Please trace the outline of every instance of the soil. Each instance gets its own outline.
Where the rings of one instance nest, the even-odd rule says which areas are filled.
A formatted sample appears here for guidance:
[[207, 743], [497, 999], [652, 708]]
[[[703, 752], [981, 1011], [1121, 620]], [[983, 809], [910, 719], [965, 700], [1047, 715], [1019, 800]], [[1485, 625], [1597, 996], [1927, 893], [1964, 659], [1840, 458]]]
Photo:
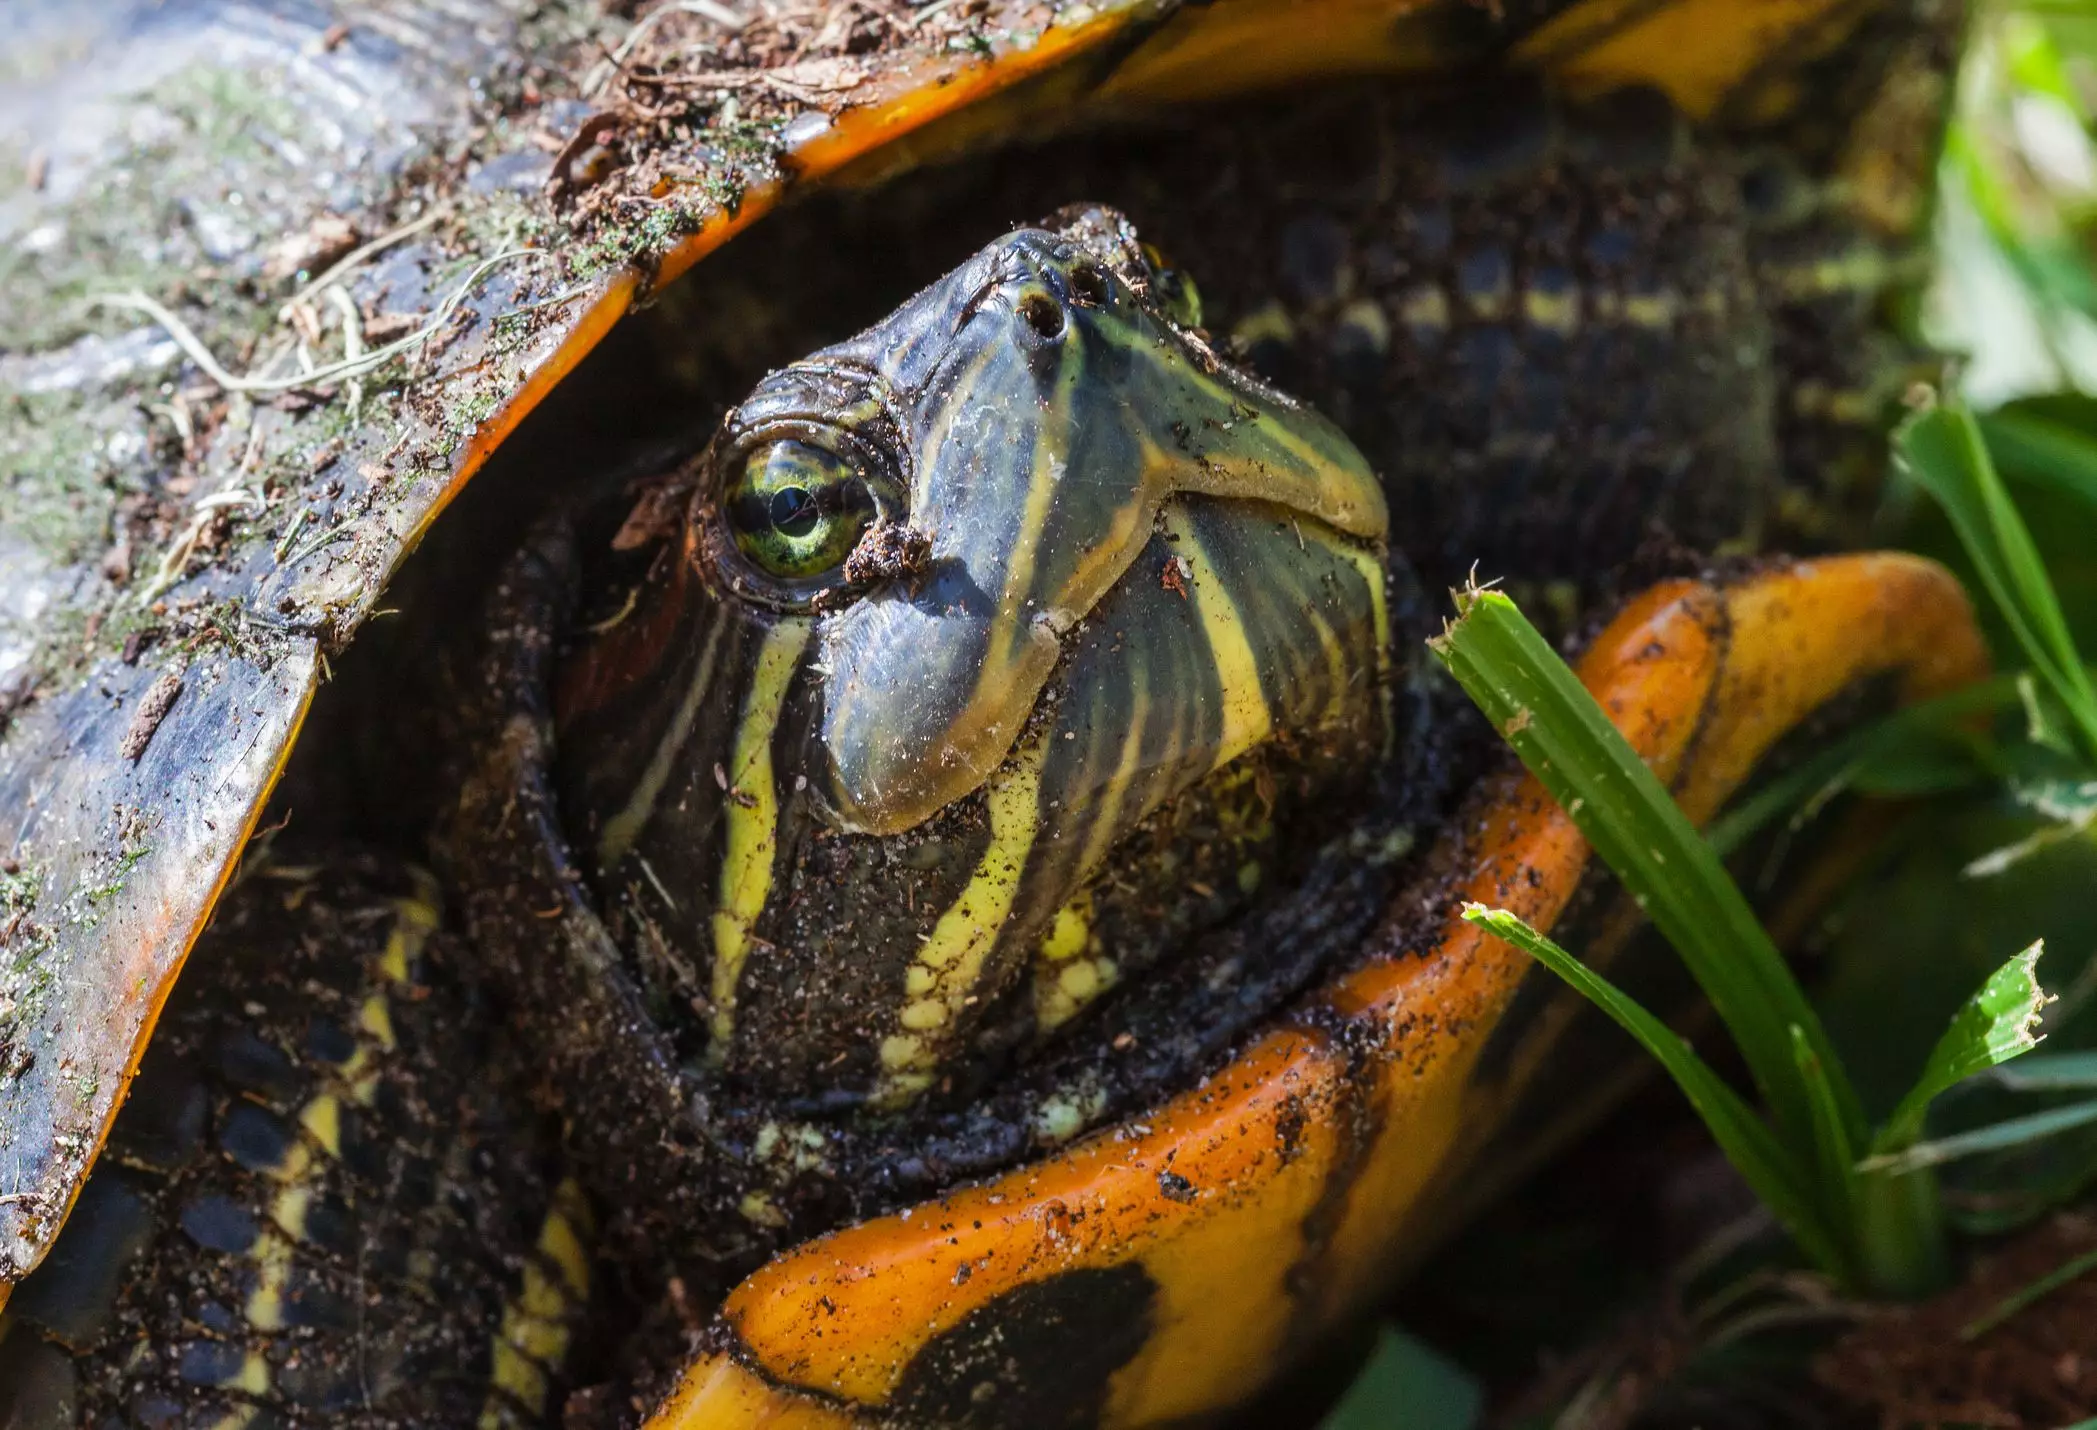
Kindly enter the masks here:
[[1894, 1309], [1848, 1333], [1815, 1366], [1820, 1383], [1872, 1414], [1882, 1427], [1980, 1426], [2014, 1430], [2055, 1430], [2097, 1415], [2097, 1269], [2062, 1286], [1969, 1339], [1961, 1330], [1989, 1318], [2004, 1302], [2073, 1260], [2097, 1250], [2097, 1207], [2056, 1215], [1977, 1258], [1964, 1284], [1916, 1306]]

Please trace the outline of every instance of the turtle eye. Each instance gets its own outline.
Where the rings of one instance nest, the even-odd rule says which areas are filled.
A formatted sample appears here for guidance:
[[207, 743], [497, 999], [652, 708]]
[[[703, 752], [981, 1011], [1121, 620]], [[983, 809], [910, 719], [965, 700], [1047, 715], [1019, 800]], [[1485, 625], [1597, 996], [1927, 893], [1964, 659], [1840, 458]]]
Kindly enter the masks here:
[[1187, 328], [1199, 328], [1202, 324], [1202, 301], [1197, 287], [1191, 275], [1174, 265], [1164, 253], [1152, 245], [1144, 244], [1142, 250], [1151, 270], [1151, 290], [1158, 304], [1173, 321]]
[[843, 565], [876, 513], [871, 493], [860, 471], [842, 455], [802, 440], [785, 438], [756, 445], [744, 458], [724, 504], [738, 550], [761, 570], [786, 580], [819, 577]]

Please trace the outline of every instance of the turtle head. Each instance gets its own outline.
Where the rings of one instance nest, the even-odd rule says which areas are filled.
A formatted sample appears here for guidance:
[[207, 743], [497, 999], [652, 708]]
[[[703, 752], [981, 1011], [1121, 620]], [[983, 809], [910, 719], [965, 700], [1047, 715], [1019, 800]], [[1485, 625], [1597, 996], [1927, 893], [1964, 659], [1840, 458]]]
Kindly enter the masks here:
[[632, 901], [634, 937], [658, 942], [664, 968], [685, 968], [712, 1062], [794, 1092], [906, 1100], [967, 1055], [1040, 1035], [1141, 959], [1109, 938], [1088, 887], [1140, 825], [1152, 828], [1146, 852], [1116, 869], [1123, 888], [1186, 877], [1190, 856], [1159, 814], [1188, 799], [1246, 837], [1223, 840], [1232, 888], [1257, 882], [1256, 843], [1288, 770], [1360, 762], [1382, 742], [1384, 496], [1358, 451], [1326, 419], [1220, 362], [1190, 326], [1191, 292], [1145, 253], [1120, 215], [1089, 208], [1002, 237], [868, 331], [773, 373], [727, 415], [697, 466], [681, 551], [644, 589], [628, 622], [583, 647], [565, 682], [561, 740], [568, 803], [610, 899]]

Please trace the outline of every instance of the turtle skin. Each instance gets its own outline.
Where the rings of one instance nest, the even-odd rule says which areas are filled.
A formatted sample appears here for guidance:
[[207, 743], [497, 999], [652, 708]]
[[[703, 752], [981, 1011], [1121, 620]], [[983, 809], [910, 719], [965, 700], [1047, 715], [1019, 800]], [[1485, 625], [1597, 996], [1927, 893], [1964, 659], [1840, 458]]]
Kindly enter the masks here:
[[536, 1422], [558, 1383], [571, 1328], [587, 1304], [589, 1208], [562, 1177], [550, 1129], [498, 1070], [506, 1059], [491, 1033], [500, 1023], [461, 971], [458, 946], [438, 930], [432, 880], [395, 861], [331, 850], [313, 864], [265, 863], [228, 897], [163, 1020], [101, 1161], [52, 1257], [17, 1291], [0, 1326], [0, 1427], [43, 1430], [82, 1425], [140, 1427], [521, 1425]]

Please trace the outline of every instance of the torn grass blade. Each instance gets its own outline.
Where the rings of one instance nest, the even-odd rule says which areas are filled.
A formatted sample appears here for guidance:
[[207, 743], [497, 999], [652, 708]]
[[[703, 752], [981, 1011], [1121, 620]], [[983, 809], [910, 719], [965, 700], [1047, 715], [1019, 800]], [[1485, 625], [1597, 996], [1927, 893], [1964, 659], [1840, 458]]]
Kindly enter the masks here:
[[2047, 999], [2036, 977], [2036, 965], [2045, 948], [2041, 939], [2017, 954], [1995, 972], [1961, 1008], [1925, 1063], [1924, 1069], [1872, 1143], [1873, 1154], [1898, 1153], [1920, 1141], [1928, 1108], [1938, 1097], [1957, 1084], [2018, 1057], [2037, 1046], [2040, 1012]]
[[1800, 1166], [1785, 1146], [1736, 1092], [1717, 1076], [1678, 1034], [1621, 990], [1511, 912], [1472, 903], [1461, 915], [1537, 960], [1600, 1008], [1660, 1061], [1698, 1113], [1729, 1160], [1815, 1263], [1836, 1277], [1849, 1280], [1852, 1268], [1842, 1237], [1828, 1224], [1809, 1169]]
[[[1812, 1147], [1816, 1115], [1793, 1053], [1793, 1026], [1828, 1071], [1840, 1117], [1852, 1145], [1863, 1145], [1867, 1132], [1860, 1106], [1813, 1008], [1717, 856], [1572, 672], [1505, 594], [1474, 589], [1458, 594], [1459, 615], [1432, 644], [1435, 653], [1568, 814], [1680, 955], [1740, 1048], [1757, 1086], [1790, 1146]], [[1818, 1182], [1834, 1207], [1846, 1193], [1848, 1168], [1823, 1165]]]

